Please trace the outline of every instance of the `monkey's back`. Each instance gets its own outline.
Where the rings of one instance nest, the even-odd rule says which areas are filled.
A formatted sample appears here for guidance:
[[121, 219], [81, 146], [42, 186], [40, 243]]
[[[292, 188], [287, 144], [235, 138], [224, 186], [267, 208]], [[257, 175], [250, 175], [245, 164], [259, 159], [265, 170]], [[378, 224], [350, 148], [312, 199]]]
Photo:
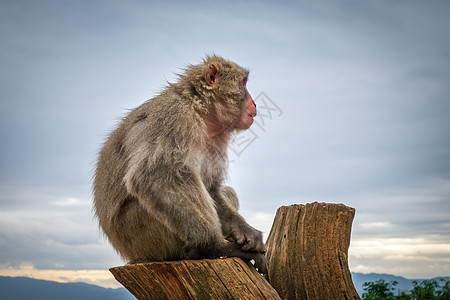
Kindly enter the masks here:
[[93, 191], [94, 201], [94, 210], [103, 231], [116, 250], [128, 261], [146, 260], [152, 261], [183, 258], [180, 252], [183, 243], [170, 230], [161, 219], [156, 216], [144, 205], [143, 200], [132, 194], [126, 184], [128, 176], [133, 175], [133, 169], [151, 165], [155, 165], [152, 176], [159, 177], [154, 180], [148, 178], [148, 183], [159, 182], [163, 172], [171, 171], [157, 166], [174, 165], [177, 161], [181, 163], [189, 159], [185, 155], [193, 155], [185, 150], [198, 148], [202, 141], [198, 133], [204, 130], [202, 120], [184, 99], [179, 96], [169, 88], [162, 94], [144, 103], [127, 114], [106, 140], [99, 154], [94, 179]]

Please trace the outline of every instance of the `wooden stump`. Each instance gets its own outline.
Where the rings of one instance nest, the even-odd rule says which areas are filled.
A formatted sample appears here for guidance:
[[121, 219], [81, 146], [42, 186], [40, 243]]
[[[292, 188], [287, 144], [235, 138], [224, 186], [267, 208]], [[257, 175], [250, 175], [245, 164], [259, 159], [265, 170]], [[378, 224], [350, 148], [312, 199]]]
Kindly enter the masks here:
[[360, 299], [354, 287], [348, 265], [348, 251], [350, 240], [352, 222], [356, 210], [341, 204], [328, 204], [316, 202], [304, 205], [283, 206], [278, 209], [272, 228], [267, 241], [267, 256], [269, 263], [269, 271], [268, 278], [270, 283], [277, 291], [282, 299]]
[[261, 275], [251, 265], [238, 258], [228, 258], [226, 259], [216, 259], [173, 261], [132, 264], [109, 269], [115, 278], [139, 300], [150, 299], [160, 300], [167, 299], [179, 300], [186, 299], [280, 299], [277, 293]]

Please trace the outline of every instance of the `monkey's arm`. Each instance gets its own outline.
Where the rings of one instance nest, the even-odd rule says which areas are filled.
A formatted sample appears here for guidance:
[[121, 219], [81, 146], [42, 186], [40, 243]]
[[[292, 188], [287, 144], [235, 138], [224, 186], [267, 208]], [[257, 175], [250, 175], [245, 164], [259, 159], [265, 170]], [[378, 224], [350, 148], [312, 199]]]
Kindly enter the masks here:
[[[185, 169], [181, 170], [167, 183], [160, 182], [155, 184], [134, 185], [128, 181], [127, 185], [130, 191], [150, 213], [165, 223], [185, 244], [184, 251], [187, 259], [216, 258], [223, 256], [236, 257], [255, 261], [255, 267], [262, 273], [267, 273], [267, 262], [265, 256], [259, 252], [252, 249], [246, 249], [233, 242], [226, 241], [223, 236], [219, 217], [214, 206], [213, 201], [199, 179], [196, 173]], [[251, 231], [244, 237], [255, 236], [250, 234], [254, 229], [250, 227]], [[135, 174], [134, 176], [142, 176], [145, 174]], [[261, 237], [259, 232], [259, 241]]]
[[237, 196], [234, 190], [228, 186], [224, 186], [211, 194], [215, 202], [222, 227], [222, 231], [224, 235], [228, 240], [233, 241], [242, 246], [242, 250], [247, 251], [255, 251], [261, 253], [265, 253], [265, 248], [262, 237], [262, 233], [251, 226], [250, 226], [238, 212], [239, 204]]

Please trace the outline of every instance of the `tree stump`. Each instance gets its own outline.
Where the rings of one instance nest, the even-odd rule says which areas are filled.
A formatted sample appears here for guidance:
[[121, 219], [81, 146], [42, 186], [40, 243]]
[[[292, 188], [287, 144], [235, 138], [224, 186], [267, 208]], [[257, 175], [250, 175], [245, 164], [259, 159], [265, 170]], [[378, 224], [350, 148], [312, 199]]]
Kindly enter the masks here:
[[355, 210], [342, 204], [328, 204], [315, 202], [310, 204], [286, 206], [280, 207], [277, 211], [273, 225], [267, 241], [267, 256], [269, 263], [268, 281], [277, 291], [282, 299], [316, 299], [320, 300], [327, 299], [360, 299], [354, 287], [348, 265], [348, 250], [350, 242], [351, 228]]
[[239, 258], [228, 258], [226, 259], [212, 259], [157, 262], [133, 264], [112, 268], [110, 270], [114, 277], [139, 300], [150, 299], [160, 300], [169, 299], [177, 300], [188, 299], [259, 299], [280, 299], [277, 293], [261, 275], [251, 266]]

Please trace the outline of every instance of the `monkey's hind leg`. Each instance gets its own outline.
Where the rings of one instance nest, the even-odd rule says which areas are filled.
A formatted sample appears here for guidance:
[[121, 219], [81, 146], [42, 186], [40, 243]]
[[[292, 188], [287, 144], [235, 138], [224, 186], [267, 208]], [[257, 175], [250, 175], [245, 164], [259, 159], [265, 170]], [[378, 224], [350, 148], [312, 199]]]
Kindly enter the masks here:
[[179, 238], [175, 235], [161, 222], [149, 213], [140, 204], [135, 198], [124, 204], [112, 225], [113, 229], [111, 233], [108, 237], [114, 247], [124, 259], [131, 263], [154, 261], [175, 260], [183, 258], [182, 248], [183, 244]]

